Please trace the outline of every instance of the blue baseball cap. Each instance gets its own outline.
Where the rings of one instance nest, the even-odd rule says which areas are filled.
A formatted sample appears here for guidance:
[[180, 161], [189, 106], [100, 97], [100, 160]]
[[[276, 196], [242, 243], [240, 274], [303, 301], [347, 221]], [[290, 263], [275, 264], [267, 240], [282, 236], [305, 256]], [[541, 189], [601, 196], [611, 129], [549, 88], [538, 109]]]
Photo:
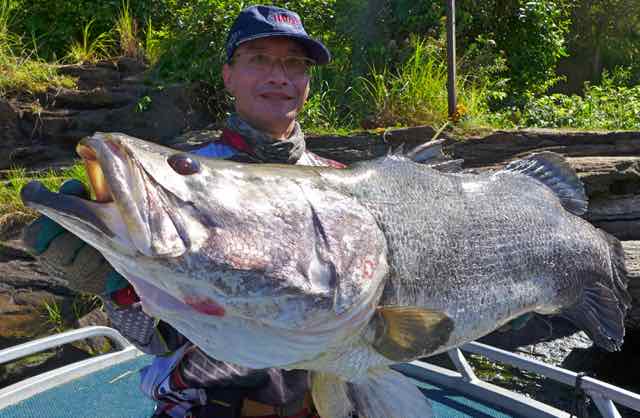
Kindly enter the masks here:
[[273, 6], [256, 5], [248, 7], [241, 11], [230, 29], [226, 45], [227, 61], [229, 62], [238, 46], [245, 42], [256, 39], [271, 37], [285, 37], [295, 40], [304, 46], [310, 58], [320, 65], [328, 63], [331, 58], [330, 52], [321, 42], [310, 37], [305, 30], [298, 14], [289, 10]]

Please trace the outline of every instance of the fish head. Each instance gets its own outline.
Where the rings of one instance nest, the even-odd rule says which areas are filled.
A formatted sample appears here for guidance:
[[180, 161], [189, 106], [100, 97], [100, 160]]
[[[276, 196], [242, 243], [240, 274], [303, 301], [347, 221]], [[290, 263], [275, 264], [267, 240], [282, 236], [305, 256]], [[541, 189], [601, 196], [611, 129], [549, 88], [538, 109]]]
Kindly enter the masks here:
[[[225, 353], [219, 342], [233, 330], [235, 335], [244, 331], [249, 336], [264, 333], [316, 351], [365, 326], [374, 311], [387, 273], [386, 242], [372, 215], [352, 198], [323, 181], [320, 168], [279, 165], [245, 164], [201, 157], [167, 148], [122, 134], [98, 133], [80, 142], [76, 151], [84, 159], [96, 202], [50, 192], [37, 182], [26, 185], [21, 194], [25, 203], [55, 220], [99, 250], [115, 268], [133, 284], [147, 312], [170, 323], [218, 358], [239, 362], [243, 359]], [[298, 360], [293, 353], [285, 361]], [[253, 366], [268, 365], [251, 360]]]

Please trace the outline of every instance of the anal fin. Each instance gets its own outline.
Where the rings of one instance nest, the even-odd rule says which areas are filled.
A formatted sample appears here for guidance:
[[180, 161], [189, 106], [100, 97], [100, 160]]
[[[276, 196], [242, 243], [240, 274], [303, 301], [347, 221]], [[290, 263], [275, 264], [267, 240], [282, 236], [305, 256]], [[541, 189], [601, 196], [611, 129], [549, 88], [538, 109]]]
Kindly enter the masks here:
[[385, 367], [383, 368], [370, 370], [365, 378], [357, 382], [347, 382], [334, 375], [326, 373], [313, 373], [311, 379], [311, 386], [314, 403], [321, 417], [326, 418], [350, 418], [355, 412], [359, 418], [429, 418], [433, 416], [430, 404], [423, 394], [413, 383], [410, 379], [398, 372]]

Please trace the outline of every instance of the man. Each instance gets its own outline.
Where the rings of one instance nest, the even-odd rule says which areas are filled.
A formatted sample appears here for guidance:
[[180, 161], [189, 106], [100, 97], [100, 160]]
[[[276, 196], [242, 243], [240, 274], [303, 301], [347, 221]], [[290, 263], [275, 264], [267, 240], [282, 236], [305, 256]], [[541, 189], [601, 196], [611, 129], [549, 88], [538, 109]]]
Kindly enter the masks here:
[[[102, 293], [106, 309], [114, 326], [133, 343], [146, 352], [157, 355], [152, 364], [142, 371], [141, 389], [149, 396], [158, 401], [154, 417], [200, 417], [233, 418], [241, 416], [282, 417], [307, 417], [312, 415], [308, 392], [306, 371], [252, 370], [212, 359], [167, 324], [147, 316], [141, 309], [138, 296], [130, 284], [109, 266], [99, 253], [49, 219], [41, 216], [25, 231], [25, 241], [39, 260], [65, 278], [76, 290]], [[195, 151], [197, 155], [260, 163], [281, 163], [343, 167], [340, 163], [322, 158], [306, 150], [304, 137], [296, 118], [308, 96], [311, 66], [329, 63], [330, 55], [324, 44], [309, 37], [296, 13], [274, 6], [253, 6], [242, 11], [231, 28], [226, 45], [227, 60], [222, 73], [225, 87], [234, 98], [235, 114], [229, 117], [221, 137]], [[60, 192], [86, 196], [86, 192], [78, 181], [64, 183]]]

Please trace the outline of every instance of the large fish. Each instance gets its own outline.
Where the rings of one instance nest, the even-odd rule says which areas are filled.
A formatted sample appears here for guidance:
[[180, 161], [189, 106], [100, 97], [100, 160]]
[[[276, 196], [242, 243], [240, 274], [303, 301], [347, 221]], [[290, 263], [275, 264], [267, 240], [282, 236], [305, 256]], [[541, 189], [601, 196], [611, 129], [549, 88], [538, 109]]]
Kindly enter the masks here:
[[526, 312], [563, 315], [585, 330], [597, 344], [609, 350], [619, 349], [624, 337], [623, 319], [629, 303], [622, 251], [617, 241], [577, 216], [585, 212], [587, 203], [582, 184], [564, 160], [554, 153], [541, 153], [512, 163], [499, 172], [483, 174], [446, 173], [400, 156], [390, 156], [342, 169], [277, 165], [253, 165], [197, 157], [123, 135], [99, 133], [79, 143], [78, 152], [85, 160], [98, 202], [50, 192], [39, 183], [29, 183], [21, 192], [25, 204], [47, 215], [97, 248], [135, 287], [147, 312], [169, 323], [214, 358], [253, 368], [277, 367], [311, 370], [314, 401], [322, 417], [345, 417], [353, 411], [366, 418], [430, 416], [428, 403], [410, 381], [387, 366], [438, 353], [483, 336]]

